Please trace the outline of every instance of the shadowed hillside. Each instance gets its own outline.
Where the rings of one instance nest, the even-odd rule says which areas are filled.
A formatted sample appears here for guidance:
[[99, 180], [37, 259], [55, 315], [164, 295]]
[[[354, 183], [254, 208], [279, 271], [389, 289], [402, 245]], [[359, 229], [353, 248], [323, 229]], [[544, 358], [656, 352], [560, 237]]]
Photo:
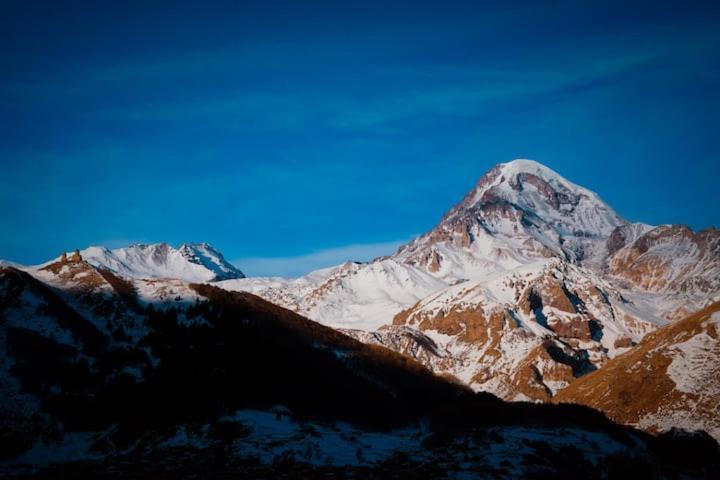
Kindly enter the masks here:
[[448, 471], [521, 475], [533, 473], [578, 475], [600, 457], [599, 478], [621, 465], [649, 472], [707, 472], [718, 464], [716, 443], [694, 436], [692, 455], [676, 455], [689, 441], [669, 436], [658, 438], [613, 423], [601, 414], [586, 407], [503, 402], [489, 394], [476, 393], [433, 374], [410, 358], [379, 346], [369, 346], [248, 293], [230, 292], [208, 285], [150, 281], [126, 281], [82, 262], [68, 267], [47, 269], [37, 277], [11, 267], [0, 269], [0, 331], [3, 340], [2, 379], [3, 470], [8, 474], [61, 478], [133, 478], [144, 475], [159, 479], [158, 471], [171, 471], [170, 478], [211, 470], [239, 478], [303, 477], [321, 475], [344, 478], [349, 475], [404, 478], [413, 471], [418, 477], [441, 476]]

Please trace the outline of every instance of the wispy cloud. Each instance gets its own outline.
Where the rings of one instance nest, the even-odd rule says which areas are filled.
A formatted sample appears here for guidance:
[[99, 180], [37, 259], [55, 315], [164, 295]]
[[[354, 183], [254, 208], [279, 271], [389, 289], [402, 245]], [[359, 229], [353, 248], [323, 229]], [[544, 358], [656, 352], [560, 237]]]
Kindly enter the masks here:
[[[143, 121], [166, 124], [208, 122], [222, 128], [252, 130], [308, 130], [327, 129], [344, 132], [390, 132], [406, 128], [409, 123], [437, 117], [458, 118], [483, 114], [508, 102], [537, 102], [545, 97], [591, 89], [628, 73], [671, 58], [682, 58], [690, 52], [708, 47], [711, 42], [694, 39], [680, 39], [671, 46], [649, 42], [639, 44], [616, 39], [601, 49], [594, 45], [587, 46], [587, 54], [580, 56], [572, 50], [570, 54], [545, 57], [543, 62], [530, 63], [521, 69], [511, 63], [493, 61], [457, 66], [436, 63], [417, 68], [402, 66], [366, 67], [360, 74], [369, 81], [385, 84], [383, 93], [351, 94], [330, 84], [318, 83], [317, 88], [306, 88], [301, 94], [284, 86], [241, 81], [217, 94], [205, 93], [187, 97], [184, 90], [180, 93], [160, 93], [150, 100], [128, 97], [128, 102], [107, 105], [102, 102], [86, 111], [85, 115], [94, 119], [133, 122]], [[242, 77], [241, 73], [257, 68], [261, 70], [278, 67], [265, 63], [262, 53], [274, 47], [265, 45], [259, 51], [233, 50], [193, 53], [181, 58], [154, 59], [86, 69], [80, 72], [71, 72], [52, 79], [40, 78], [7, 84], [0, 83], [0, 92], [27, 102], [73, 101], [84, 96], [102, 96], [126, 87], [129, 93], [144, 82], [188, 82], [188, 88], [194, 85], [202, 93], [208, 72], [221, 76]]]
[[297, 256], [279, 257], [251, 257], [235, 259], [232, 263], [239, 267], [247, 276], [269, 276], [298, 277], [315, 270], [340, 264], [347, 261], [368, 261], [378, 257], [394, 253], [397, 248], [407, 242], [407, 239], [387, 242], [348, 245], [321, 250]]
[[[598, 55], [580, 59], [557, 59], [553, 62], [525, 70], [504, 66], [477, 65], [460, 68], [437, 65], [413, 72], [400, 67], [407, 84], [405, 88], [393, 87], [391, 82], [384, 93], [357, 96], [330, 89], [319, 92], [290, 93], [284, 90], [254, 88], [240, 91], [226, 91], [218, 96], [188, 99], [171, 98], [149, 104], [116, 105], [93, 113], [97, 118], [124, 121], [139, 121], [180, 123], [213, 122], [225, 128], [276, 130], [324, 129], [346, 132], [392, 132], [409, 124], [439, 117], [458, 118], [480, 115], [511, 102], [535, 102], [562, 94], [574, 94], [612, 82], [626, 74], [706, 46], [700, 42], [679, 43], [669, 50], [666, 46], [647, 45], [613, 55]], [[378, 80], [393, 77], [392, 71], [368, 71], [367, 75]]]

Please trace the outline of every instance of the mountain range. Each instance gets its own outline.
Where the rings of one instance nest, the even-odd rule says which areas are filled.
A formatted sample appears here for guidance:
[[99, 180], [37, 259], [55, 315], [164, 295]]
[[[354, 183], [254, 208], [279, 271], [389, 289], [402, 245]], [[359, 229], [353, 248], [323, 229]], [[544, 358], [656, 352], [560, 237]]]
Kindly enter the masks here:
[[176, 249], [166, 243], [150, 244], [138, 244], [112, 250], [102, 247], [90, 247], [79, 252], [88, 263], [97, 266], [101, 266], [122, 276], [136, 278], [172, 278], [190, 282], [202, 282], [246, 278], [240, 270], [225, 260], [222, 254], [207, 243], [189, 244], [182, 244]]
[[720, 301], [720, 232], [712, 228], [696, 233], [684, 226], [654, 226], [626, 221], [594, 193], [572, 183], [535, 161], [518, 160], [492, 168], [463, 199], [446, 213], [435, 228], [399, 248], [395, 254], [364, 264], [351, 262], [292, 280], [255, 278], [220, 281], [221, 288], [252, 292], [322, 323], [340, 329], [365, 342], [379, 344], [412, 356], [438, 373], [453, 376], [476, 390], [488, 391], [508, 400], [548, 400], [576, 379], [603, 366], [609, 360], [638, 344], [649, 331]]
[[[717, 444], [699, 434], [684, 434], [676, 429], [703, 430], [720, 440], [719, 406], [720, 346], [717, 327], [720, 301], [720, 232], [712, 228], [699, 232], [677, 225], [654, 226], [625, 220], [596, 195], [535, 161], [517, 160], [493, 167], [433, 228], [387, 256], [365, 263], [351, 261], [294, 279], [247, 277], [207, 243], [134, 245], [124, 248], [90, 247], [37, 266], [0, 264], [0, 376], [3, 467], [12, 474], [63, 460], [77, 477], [88, 461], [98, 468], [116, 468], [135, 457], [146, 473], [156, 455], [183, 468], [202, 468], [192, 455], [210, 449], [222, 458], [220, 469], [253, 467], [254, 477], [273, 476], [283, 469], [310, 468], [308, 475], [352, 468], [361, 474], [412, 466], [431, 476], [439, 465], [449, 477], [481, 472], [502, 477], [588, 472], [584, 465], [594, 465], [598, 478], [630, 467], [654, 474], [682, 471], [703, 475], [717, 467]], [[618, 426], [591, 410], [567, 402], [599, 409], [613, 420], [654, 434]]]
[[352, 338], [246, 292], [230, 292], [211, 283], [190, 283], [175, 279], [125, 278], [78, 258], [53, 262], [28, 271], [11, 266], [0, 267], [0, 372], [0, 472], [6, 478], [177, 478], [211, 476], [242, 478], [362, 478], [512, 478], [534, 476], [609, 478], [622, 474], [704, 477], [720, 471], [718, 446], [708, 435], [670, 432], [654, 436], [612, 422], [590, 407], [503, 401], [487, 393], [477, 393], [452, 379], [439, 377], [408, 356]]

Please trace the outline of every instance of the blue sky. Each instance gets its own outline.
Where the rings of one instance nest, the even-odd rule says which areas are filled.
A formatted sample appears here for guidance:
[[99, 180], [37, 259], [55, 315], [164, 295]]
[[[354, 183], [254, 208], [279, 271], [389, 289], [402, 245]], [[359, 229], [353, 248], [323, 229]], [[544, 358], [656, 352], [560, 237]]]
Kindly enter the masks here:
[[556, 2], [347, 2], [172, 3], [96, 2], [3, 2], [0, 36], [0, 257], [29, 264], [43, 261], [65, 250], [99, 243], [113, 247], [135, 242], [209, 241], [250, 274], [298, 275], [309, 269], [392, 252], [399, 243], [429, 229], [494, 164], [517, 158], [533, 158], [597, 193], [627, 219], [652, 223], [683, 223], [698, 229], [720, 224], [720, 117], [720, 7], [717, 2]]

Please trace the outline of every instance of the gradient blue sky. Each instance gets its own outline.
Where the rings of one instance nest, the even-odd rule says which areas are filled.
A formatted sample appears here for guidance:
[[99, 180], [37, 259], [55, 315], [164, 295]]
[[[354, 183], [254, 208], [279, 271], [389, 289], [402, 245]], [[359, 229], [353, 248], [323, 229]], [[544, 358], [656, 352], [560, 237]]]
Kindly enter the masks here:
[[250, 274], [299, 274], [313, 268], [392, 252], [398, 243], [430, 228], [492, 165], [520, 157], [539, 160], [575, 182], [592, 189], [629, 220], [653, 223], [685, 223], [697, 229], [720, 224], [720, 87], [720, 2], [555, 2], [361, 2], [241, 2], [204, 4], [145, 2], [2, 2], [0, 33], [0, 257], [24, 263], [42, 262], [64, 250], [100, 243], [112, 247], [137, 242], [209, 241]]

